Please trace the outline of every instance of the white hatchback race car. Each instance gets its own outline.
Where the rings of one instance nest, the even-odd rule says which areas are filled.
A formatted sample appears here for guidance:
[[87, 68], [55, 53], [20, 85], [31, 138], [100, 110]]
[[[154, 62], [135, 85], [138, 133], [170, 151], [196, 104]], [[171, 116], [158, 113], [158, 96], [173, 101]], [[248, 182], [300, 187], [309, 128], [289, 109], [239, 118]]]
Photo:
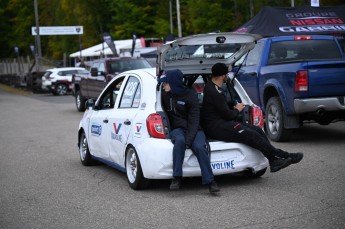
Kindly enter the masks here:
[[[211, 73], [211, 68], [214, 63], [221, 62], [230, 65], [239, 59], [255, 46], [255, 41], [260, 38], [256, 35], [229, 33], [219, 33], [217, 34], [203, 34], [182, 38], [171, 43], [159, 47], [157, 51], [158, 68], [133, 70], [122, 73], [113, 78], [102, 92], [96, 101], [88, 100], [86, 104], [87, 109], [79, 125], [78, 138], [79, 153], [82, 164], [87, 166], [94, 164], [95, 160], [101, 161], [126, 173], [129, 185], [134, 189], [142, 189], [147, 187], [150, 179], [172, 179], [172, 155], [173, 145], [170, 139], [169, 121], [161, 104], [161, 96], [162, 86], [158, 82], [158, 78], [161, 72], [168, 69], [179, 68], [184, 74], [184, 81], [187, 86], [196, 90], [201, 105], [203, 94], [203, 88]], [[211, 165], [214, 175], [228, 174], [242, 172], [253, 177], [259, 177], [264, 174], [268, 166], [268, 161], [259, 151], [243, 144], [209, 140], [211, 160]], [[259, 126], [263, 126], [263, 117], [261, 109], [254, 105], [236, 78], [232, 78], [231, 82], [224, 85], [228, 91], [229, 102], [236, 100], [246, 104], [246, 108], [243, 113], [243, 122], [251, 123]], [[200, 168], [197, 160], [190, 149], [187, 148], [183, 165], [183, 177], [201, 176]]]

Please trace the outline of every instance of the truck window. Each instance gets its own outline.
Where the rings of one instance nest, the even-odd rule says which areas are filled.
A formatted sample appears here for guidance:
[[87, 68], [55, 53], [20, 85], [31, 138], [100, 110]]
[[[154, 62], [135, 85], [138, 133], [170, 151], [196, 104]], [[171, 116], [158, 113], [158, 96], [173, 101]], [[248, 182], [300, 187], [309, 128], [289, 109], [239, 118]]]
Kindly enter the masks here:
[[333, 40], [294, 40], [292, 41], [284, 41], [272, 42], [271, 44], [269, 57], [268, 64], [274, 64], [286, 62], [314, 60], [337, 59], [343, 57], [335, 41]]
[[345, 52], [345, 38], [337, 38], [338, 42], [340, 45], [343, 52], [344, 54]]
[[253, 50], [250, 51], [246, 60], [245, 65], [246, 66], [257, 65], [260, 59], [260, 56], [262, 48], [262, 43], [260, 42], [258, 42], [255, 46]]

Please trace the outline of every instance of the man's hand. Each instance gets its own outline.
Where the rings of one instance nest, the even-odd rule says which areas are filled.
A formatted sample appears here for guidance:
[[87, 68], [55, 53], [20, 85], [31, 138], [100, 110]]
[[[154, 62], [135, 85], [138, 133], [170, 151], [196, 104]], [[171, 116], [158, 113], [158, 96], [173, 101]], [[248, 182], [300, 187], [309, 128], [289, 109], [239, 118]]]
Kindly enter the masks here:
[[240, 113], [244, 108], [245, 107], [244, 103], [237, 103], [234, 107], [234, 109], [237, 109]]

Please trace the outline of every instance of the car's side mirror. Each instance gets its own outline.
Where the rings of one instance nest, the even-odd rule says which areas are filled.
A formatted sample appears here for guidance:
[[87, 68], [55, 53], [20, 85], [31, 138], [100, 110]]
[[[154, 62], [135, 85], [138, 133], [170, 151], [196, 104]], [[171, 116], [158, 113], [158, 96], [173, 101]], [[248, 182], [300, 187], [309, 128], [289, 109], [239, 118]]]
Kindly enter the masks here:
[[95, 107], [95, 103], [93, 99], [88, 99], [85, 103], [85, 105], [86, 109], [93, 110]]

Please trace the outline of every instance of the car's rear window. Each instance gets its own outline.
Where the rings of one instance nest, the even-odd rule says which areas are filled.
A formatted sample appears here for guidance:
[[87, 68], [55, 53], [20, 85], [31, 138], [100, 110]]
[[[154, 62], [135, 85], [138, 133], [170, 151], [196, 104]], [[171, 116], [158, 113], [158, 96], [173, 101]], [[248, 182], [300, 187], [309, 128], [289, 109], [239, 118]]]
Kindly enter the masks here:
[[271, 64], [286, 62], [292, 61], [311, 60], [338, 59], [342, 57], [338, 47], [336, 43], [332, 40], [296, 40], [292, 41], [286, 41], [272, 42], [270, 52], [268, 63]]
[[50, 76], [52, 73], [51, 71], [46, 71], [43, 76], [43, 77], [47, 77], [46, 78]]
[[225, 59], [229, 58], [242, 47], [241, 46], [240, 44], [218, 44], [216, 45], [208, 45], [180, 46], [172, 47], [167, 53], [165, 59], [165, 61], [169, 62], [178, 60], [189, 59], [196, 59], [200, 58], [207, 59]]

